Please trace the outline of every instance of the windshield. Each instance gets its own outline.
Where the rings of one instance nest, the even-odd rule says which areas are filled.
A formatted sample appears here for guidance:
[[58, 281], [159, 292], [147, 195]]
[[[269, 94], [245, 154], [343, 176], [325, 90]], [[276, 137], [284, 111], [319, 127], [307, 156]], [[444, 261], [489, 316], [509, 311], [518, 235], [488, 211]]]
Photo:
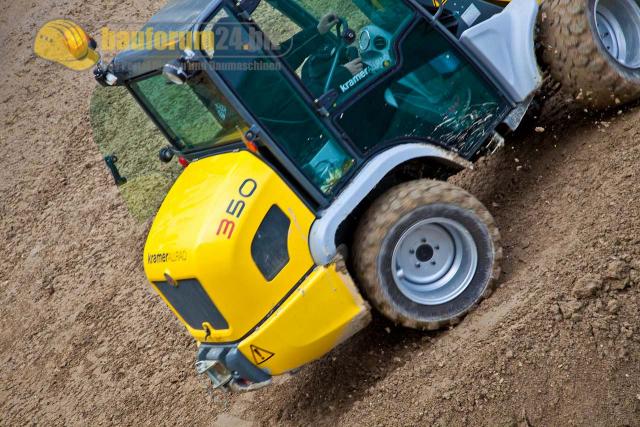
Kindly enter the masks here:
[[[338, 105], [365, 83], [396, 64], [396, 59], [393, 47], [396, 39], [412, 19], [415, 13], [400, 1], [385, 0], [322, 1], [312, 0], [267, 0], [261, 2], [251, 16], [263, 32], [276, 47], [276, 51], [296, 73], [308, 90], [317, 98], [334, 89], [338, 94]], [[349, 44], [337, 34], [343, 34], [346, 28], [353, 30], [357, 38]]]
[[250, 127], [243, 121], [214, 85], [201, 73], [189, 80], [187, 84], [177, 85], [168, 81], [163, 75], [159, 74], [131, 83], [130, 88], [158, 123], [173, 143], [183, 150], [192, 150], [210, 148], [229, 143], [240, 141], [242, 133]]

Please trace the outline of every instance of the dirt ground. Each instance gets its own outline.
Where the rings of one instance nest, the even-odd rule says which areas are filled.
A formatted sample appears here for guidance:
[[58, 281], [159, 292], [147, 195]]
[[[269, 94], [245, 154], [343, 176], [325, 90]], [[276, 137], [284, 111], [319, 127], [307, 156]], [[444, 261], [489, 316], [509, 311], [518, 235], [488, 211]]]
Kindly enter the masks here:
[[491, 209], [502, 229], [506, 260], [499, 290], [451, 331], [427, 334], [398, 329], [377, 317], [369, 328], [325, 358], [265, 390], [238, 396], [208, 393], [206, 380], [196, 377], [193, 366], [195, 345], [144, 280], [141, 256], [146, 227], [131, 219], [92, 139], [88, 104], [95, 85], [90, 74], [67, 71], [35, 58], [30, 48], [38, 26], [55, 17], [72, 18], [92, 31], [121, 20], [145, 21], [161, 2], [142, 0], [87, 2], [79, 0], [19, 2], [1, 1], [0, 145], [0, 425], [109, 425], [113, 424], [196, 425], [307, 424], [332, 425], [593, 425], [640, 426], [640, 174], [640, 108], [630, 107], [602, 118], [579, 112], [549, 115], [538, 123], [545, 132], [526, 131], [510, 138], [504, 150], [453, 180], [475, 194]]

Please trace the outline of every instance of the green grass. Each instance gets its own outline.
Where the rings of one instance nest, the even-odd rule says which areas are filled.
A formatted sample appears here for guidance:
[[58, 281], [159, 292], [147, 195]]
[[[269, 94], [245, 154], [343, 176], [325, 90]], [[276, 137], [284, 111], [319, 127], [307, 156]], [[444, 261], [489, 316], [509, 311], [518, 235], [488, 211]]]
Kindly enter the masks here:
[[348, 21], [349, 27], [358, 32], [361, 28], [369, 23], [369, 19], [350, 1], [338, 0], [304, 0], [298, 2], [314, 14], [318, 18], [330, 12], [337, 13], [340, 17], [344, 18]]
[[[302, 29], [280, 12], [264, 1], [260, 3], [253, 15], [257, 22], [273, 43], [279, 44], [290, 38]], [[305, 0], [298, 2], [318, 19], [329, 12], [333, 12], [346, 19], [351, 28], [358, 31], [369, 22], [368, 18], [350, 1], [338, 0]]]
[[168, 144], [165, 138], [126, 90], [120, 87], [107, 88], [98, 86], [91, 97], [90, 116], [94, 140], [103, 156], [115, 154], [118, 158], [117, 168], [128, 182], [119, 188], [132, 216], [142, 222], [154, 216], [172, 184], [182, 170], [176, 161], [166, 165], [159, 161], [158, 154], [160, 149]]

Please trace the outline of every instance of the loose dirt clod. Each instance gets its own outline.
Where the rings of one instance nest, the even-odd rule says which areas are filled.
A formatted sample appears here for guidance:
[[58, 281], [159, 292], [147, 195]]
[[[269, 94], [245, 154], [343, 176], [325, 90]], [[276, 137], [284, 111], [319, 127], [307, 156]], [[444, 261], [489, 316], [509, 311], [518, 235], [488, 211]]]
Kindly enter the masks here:
[[591, 297], [596, 295], [596, 294], [601, 288], [603, 284], [601, 277], [596, 276], [592, 275], [589, 275], [582, 278], [578, 279], [575, 283], [573, 290], [573, 295], [579, 299], [583, 299]]

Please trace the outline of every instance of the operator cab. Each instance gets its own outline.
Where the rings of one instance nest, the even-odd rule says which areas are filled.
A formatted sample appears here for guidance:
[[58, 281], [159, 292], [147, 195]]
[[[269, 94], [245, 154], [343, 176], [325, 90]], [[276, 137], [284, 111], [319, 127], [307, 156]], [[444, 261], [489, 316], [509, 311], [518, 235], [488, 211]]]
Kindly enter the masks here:
[[[252, 65], [241, 71], [231, 69], [237, 55], [225, 56], [223, 45], [210, 58], [213, 62], [227, 64], [218, 73], [274, 141], [283, 148], [323, 196], [330, 198], [336, 194], [352, 173], [379, 151], [407, 141], [429, 142], [470, 157], [491, 134], [496, 124], [502, 120], [513, 104], [490, 82], [457, 44], [452, 31], [458, 31], [458, 25], [434, 24], [411, 5], [400, 1], [375, 1], [355, 0], [328, 7], [309, 0], [256, 1], [248, 19], [223, 6], [208, 23], [215, 32], [216, 23], [224, 20], [230, 39], [249, 40], [253, 31], [264, 36], [268, 43], [245, 44], [245, 56]], [[327, 31], [329, 20], [336, 23]]]
[[[121, 52], [106, 69], [98, 70], [98, 79], [126, 87], [172, 145], [161, 156], [165, 161], [179, 155], [185, 163], [222, 151], [252, 148], [268, 160], [314, 210], [329, 205], [354, 174], [376, 154], [392, 146], [409, 142], [422, 142], [437, 145], [471, 159], [513, 108], [514, 104], [462, 47], [456, 36], [468, 26], [463, 15], [456, 10], [423, 5], [415, 1], [355, 0], [328, 5], [309, 0], [226, 1], [185, 0], [176, 2], [159, 12], [144, 28], [178, 33], [188, 31], [191, 38], [169, 40], [166, 44], [186, 49], [159, 49]], [[481, 2], [476, 21], [495, 12], [488, 3]], [[436, 21], [429, 12], [440, 15]], [[458, 8], [472, 3], [460, 2]]]

